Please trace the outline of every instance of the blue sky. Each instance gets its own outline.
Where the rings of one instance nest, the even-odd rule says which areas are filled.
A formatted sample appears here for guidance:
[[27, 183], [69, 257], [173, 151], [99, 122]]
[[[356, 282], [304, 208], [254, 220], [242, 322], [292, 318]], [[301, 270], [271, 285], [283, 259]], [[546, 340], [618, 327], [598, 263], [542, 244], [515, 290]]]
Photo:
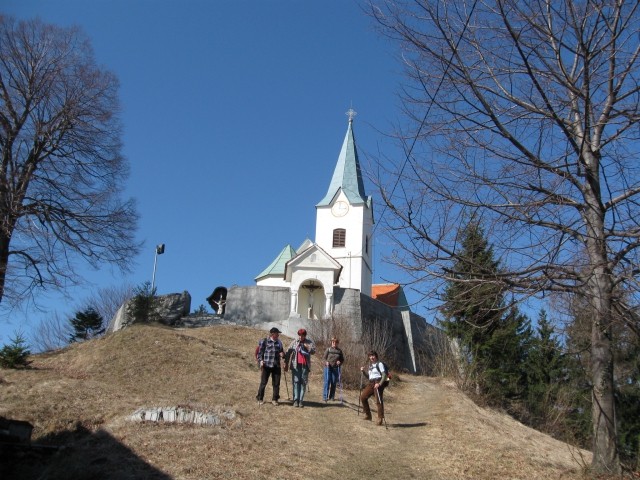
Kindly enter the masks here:
[[[152, 278], [155, 244], [166, 243], [166, 253], [158, 257], [156, 280], [159, 294], [190, 291], [194, 310], [216, 286], [254, 285], [254, 279], [288, 243], [297, 248], [306, 237], [315, 238], [315, 204], [325, 196], [347, 127], [346, 111], [352, 106], [358, 113], [353, 125], [363, 170], [370, 173], [369, 157], [393, 148], [386, 134], [400, 117], [396, 93], [403, 77], [394, 46], [375, 31], [373, 20], [364, 14], [357, 2], [349, 0], [298, 1], [288, 0], [4, 0], [0, 12], [20, 18], [38, 17], [49, 24], [80, 26], [92, 41], [97, 63], [114, 72], [120, 80], [124, 150], [132, 169], [125, 193], [136, 198], [141, 216], [138, 238], [146, 243], [129, 276], [122, 277], [108, 267], [98, 271], [86, 271], [87, 286], [67, 292], [76, 300], [66, 300], [55, 294], [42, 294], [39, 300], [46, 312], [11, 313], [0, 318], [0, 344], [5, 343], [14, 331], [22, 327], [25, 332], [52, 311], [72, 317], [75, 307], [91, 289], [128, 282], [138, 285]], [[376, 231], [374, 283], [401, 277], [382, 261], [385, 248], [381, 233]], [[382, 213], [379, 198], [371, 183], [365, 179], [367, 193], [374, 196], [376, 216]]]

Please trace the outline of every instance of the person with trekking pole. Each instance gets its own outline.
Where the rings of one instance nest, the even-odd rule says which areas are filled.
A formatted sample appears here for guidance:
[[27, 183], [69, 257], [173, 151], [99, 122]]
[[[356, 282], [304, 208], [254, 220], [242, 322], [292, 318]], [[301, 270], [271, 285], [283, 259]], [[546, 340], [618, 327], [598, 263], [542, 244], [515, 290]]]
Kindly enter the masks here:
[[279, 339], [280, 331], [275, 327], [270, 329], [270, 336], [259, 341], [257, 357], [261, 371], [261, 379], [256, 399], [259, 405], [263, 404], [265, 389], [270, 375], [272, 379], [272, 386], [273, 390], [272, 397], [272, 404], [278, 407], [281, 372], [281, 362], [284, 357], [284, 349], [282, 343]]
[[339, 377], [340, 367], [344, 362], [344, 356], [342, 351], [338, 346], [339, 341], [337, 337], [333, 337], [331, 340], [331, 346], [327, 348], [323, 356], [325, 364], [324, 369], [324, 380], [323, 399], [325, 403], [330, 400], [335, 400], [335, 392]]
[[285, 358], [288, 367], [291, 371], [293, 390], [293, 406], [302, 408], [304, 406], [303, 401], [307, 386], [311, 363], [311, 355], [315, 354], [316, 350], [315, 343], [306, 337], [307, 332], [304, 328], [298, 329], [298, 339], [293, 340], [288, 349]]
[[365, 415], [364, 420], [371, 420], [372, 418], [368, 400], [372, 395], [375, 395], [377, 410], [377, 425], [382, 425], [384, 420], [384, 413], [383, 392], [388, 383], [388, 372], [383, 362], [379, 361], [377, 352], [372, 350], [368, 354], [370, 363], [365, 374], [365, 366], [361, 367], [362, 376], [367, 375], [369, 382], [361, 391], [360, 396], [363, 406], [363, 411]]

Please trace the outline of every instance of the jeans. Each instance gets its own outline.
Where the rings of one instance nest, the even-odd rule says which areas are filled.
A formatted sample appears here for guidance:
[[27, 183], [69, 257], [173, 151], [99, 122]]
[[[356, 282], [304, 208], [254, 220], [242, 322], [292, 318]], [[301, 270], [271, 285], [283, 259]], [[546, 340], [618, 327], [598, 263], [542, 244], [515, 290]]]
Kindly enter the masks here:
[[272, 383], [273, 391], [272, 400], [277, 401], [279, 400], [279, 391], [281, 375], [281, 369], [279, 366], [269, 367], [264, 366], [261, 370], [261, 380], [257, 396], [257, 400], [261, 401], [263, 400], [266, 386], [267, 385], [270, 374], [272, 378]]
[[302, 402], [304, 398], [306, 387], [308, 380], [309, 372], [309, 368], [306, 366], [299, 365], [291, 369], [292, 382], [293, 388], [293, 398], [294, 402]]
[[335, 399], [335, 392], [337, 384], [341, 381], [340, 376], [340, 366], [324, 366], [324, 379], [323, 400]]

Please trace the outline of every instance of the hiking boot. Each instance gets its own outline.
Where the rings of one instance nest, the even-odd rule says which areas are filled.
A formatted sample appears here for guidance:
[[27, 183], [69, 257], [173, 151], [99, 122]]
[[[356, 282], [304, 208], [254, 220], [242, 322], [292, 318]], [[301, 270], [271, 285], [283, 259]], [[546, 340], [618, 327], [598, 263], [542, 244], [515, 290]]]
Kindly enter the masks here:
[[264, 404], [264, 401], [262, 400], [258, 400], [258, 405], [260, 406]]
[[363, 420], [367, 421], [371, 421], [372, 420], [372, 416], [370, 415], [365, 415], [363, 418]]
[[304, 408], [304, 406], [301, 400], [299, 403], [299, 408]]
[[383, 419], [379, 418], [378, 418], [376, 422], [376, 425], [381, 426], [383, 423]]
[[295, 407], [299, 407], [299, 405], [298, 401], [294, 401], [293, 406]]
[[275, 400], [274, 399], [271, 403], [273, 404], [271, 405], [278, 406], [279, 404], [279, 402]]

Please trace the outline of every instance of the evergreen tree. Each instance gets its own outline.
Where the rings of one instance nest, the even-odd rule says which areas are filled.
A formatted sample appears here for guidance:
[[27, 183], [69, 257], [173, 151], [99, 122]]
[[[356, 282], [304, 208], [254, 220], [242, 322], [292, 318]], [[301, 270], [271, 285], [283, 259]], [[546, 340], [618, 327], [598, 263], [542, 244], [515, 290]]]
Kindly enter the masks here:
[[441, 309], [444, 318], [440, 324], [447, 334], [459, 342], [462, 354], [469, 370], [475, 378], [476, 388], [482, 391], [484, 386], [484, 375], [492, 350], [487, 343], [492, 336], [504, 314], [504, 297], [502, 289], [497, 283], [492, 282], [499, 270], [499, 266], [479, 224], [473, 220], [462, 229], [460, 246], [461, 250], [452, 269], [444, 294], [444, 302]]
[[153, 310], [153, 306], [156, 289], [151, 287], [151, 283], [147, 281], [134, 289], [134, 294], [129, 313], [137, 322], [147, 322], [155, 320]]
[[27, 358], [30, 354], [25, 338], [21, 333], [16, 333], [14, 337], [10, 339], [11, 343], [0, 348], [0, 367], [7, 368], [12, 368], [25, 367], [29, 364]]
[[485, 392], [494, 404], [501, 405], [519, 418], [525, 415], [521, 406], [528, 393], [527, 373], [526, 369], [533, 335], [528, 317], [520, 312], [513, 306], [505, 316], [497, 321], [491, 336], [487, 338], [479, 350], [485, 370]]
[[456, 263], [452, 266], [441, 309], [444, 316], [441, 324], [446, 333], [459, 342], [468, 371], [472, 372], [476, 388], [491, 404], [503, 406], [521, 418], [523, 414], [521, 405], [527, 397], [527, 381], [526, 366], [533, 335], [529, 319], [514, 307], [509, 308], [505, 306], [504, 292], [497, 279], [500, 273], [499, 262], [494, 259], [493, 251], [477, 221], [472, 221], [462, 229], [460, 247]]
[[103, 322], [102, 316], [92, 307], [88, 307], [86, 310], [77, 312], [74, 318], [70, 319], [70, 322], [73, 329], [73, 332], [70, 337], [70, 342], [83, 341], [96, 336], [97, 335], [104, 333]]
[[526, 372], [528, 388], [527, 395], [527, 408], [530, 415], [529, 424], [540, 430], [557, 435], [563, 430], [563, 418], [558, 418], [559, 408], [562, 403], [563, 394], [566, 388], [564, 380], [567, 374], [562, 346], [555, 335], [554, 329], [547, 317], [547, 312], [543, 308], [539, 313], [537, 323], [537, 332], [532, 342], [526, 367]]

